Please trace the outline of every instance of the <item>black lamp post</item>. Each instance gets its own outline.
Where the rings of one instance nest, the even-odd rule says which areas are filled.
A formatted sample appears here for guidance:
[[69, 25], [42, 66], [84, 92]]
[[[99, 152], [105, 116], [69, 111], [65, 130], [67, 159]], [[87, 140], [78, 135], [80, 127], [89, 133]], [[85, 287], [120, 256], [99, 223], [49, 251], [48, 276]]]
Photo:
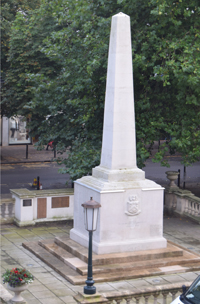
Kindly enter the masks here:
[[86, 282], [87, 286], [84, 286], [84, 294], [95, 294], [96, 292], [96, 287], [92, 285], [95, 283], [93, 279], [92, 272], [92, 239], [93, 231], [95, 231], [97, 227], [98, 212], [101, 205], [95, 201], [94, 201], [92, 197], [91, 196], [90, 201], [89, 201], [82, 204], [84, 208], [85, 220], [85, 227], [88, 232], [89, 230], [89, 239], [88, 258], [88, 274]]

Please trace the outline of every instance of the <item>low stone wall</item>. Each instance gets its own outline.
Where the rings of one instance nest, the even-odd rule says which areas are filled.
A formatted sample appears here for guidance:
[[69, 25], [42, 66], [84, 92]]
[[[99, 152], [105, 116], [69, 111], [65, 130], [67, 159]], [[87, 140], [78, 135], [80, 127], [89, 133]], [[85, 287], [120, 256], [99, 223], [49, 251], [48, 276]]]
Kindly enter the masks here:
[[6, 198], [8, 199], [1, 199], [0, 202], [0, 224], [6, 224], [13, 223], [15, 214], [15, 199], [11, 198]]
[[[179, 283], [175, 283], [177, 284], [172, 284], [161, 286], [149, 288], [144, 288], [143, 290], [133, 291], [112, 292], [102, 293], [104, 294], [86, 295], [79, 293], [73, 297], [77, 303], [82, 304], [92, 303], [97, 304], [113, 303], [122, 304], [129, 304], [134, 302], [136, 304], [145, 302], [145, 304], [156, 303], [164, 304], [169, 303], [174, 300], [176, 296], [180, 295], [182, 293], [182, 289]], [[13, 296], [3, 287], [5, 286], [0, 285], [1, 291], [0, 299], [3, 300], [3, 303], [8, 303]], [[184, 286], [188, 287], [192, 284], [185, 281]]]
[[[125, 304], [137, 303], [135, 304], [143, 303], [148, 304], [152, 303], [156, 303], [165, 304], [170, 303], [174, 300], [176, 296], [180, 295], [182, 292], [182, 288], [179, 283], [174, 283], [176, 284], [171, 284], [163, 286], [157, 286], [149, 288], [145, 288], [140, 290], [134, 291], [125, 290], [121, 292], [109, 292], [100, 294], [92, 295], [85, 295], [81, 293], [73, 297], [77, 303], [82, 304], [97, 303], [102, 304], [106, 303], [113, 304], [117, 303], [118, 304]], [[183, 284], [188, 287], [192, 284], [187, 282], [187, 283]]]
[[5, 286], [0, 284], [0, 291], [1, 289], [0, 298], [0, 303], [5, 304], [3, 303], [7, 304], [11, 303], [10, 300], [11, 302], [11, 298], [13, 298], [13, 295], [4, 287]]
[[175, 214], [188, 217], [200, 224], [200, 198], [194, 195], [192, 192], [187, 190], [183, 190], [177, 187], [169, 187], [165, 189], [165, 195], [164, 204], [165, 212], [170, 215]]
[[1, 200], [1, 212], [0, 216], [1, 220], [1, 224], [15, 222], [19, 226], [36, 225], [34, 224], [45, 222], [60, 221], [64, 221], [73, 219], [74, 205], [74, 189], [62, 189], [40, 190], [36, 190], [30, 191], [27, 189], [11, 189], [12, 199], [7, 199]]

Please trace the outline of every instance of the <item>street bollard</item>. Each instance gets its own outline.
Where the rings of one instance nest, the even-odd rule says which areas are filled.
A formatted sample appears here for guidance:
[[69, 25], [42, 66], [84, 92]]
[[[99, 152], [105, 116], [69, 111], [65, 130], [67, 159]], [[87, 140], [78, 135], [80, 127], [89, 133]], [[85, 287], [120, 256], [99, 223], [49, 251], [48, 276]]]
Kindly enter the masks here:
[[178, 186], [180, 189], [180, 169], [178, 169], [179, 174], [178, 177]]
[[40, 177], [38, 175], [37, 180], [37, 190], [40, 190]]

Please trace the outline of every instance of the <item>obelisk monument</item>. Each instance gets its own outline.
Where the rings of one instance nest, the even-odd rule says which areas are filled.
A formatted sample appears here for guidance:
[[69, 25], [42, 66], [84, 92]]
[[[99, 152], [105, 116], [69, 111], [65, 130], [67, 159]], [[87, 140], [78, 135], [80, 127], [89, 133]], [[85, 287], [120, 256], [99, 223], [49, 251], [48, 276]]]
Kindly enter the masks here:
[[97, 230], [94, 234], [93, 239], [93, 251], [98, 254], [155, 249], [166, 247], [167, 243], [163, 236], [163, 188], [155, 182], [145, 179], [145, 172], [137, 168], [136, 149], [135, 123], [134, 104], [132, 58], [130, 22], [130, 16], [120, 13], [112, 17], [108, 61], [106, 91], [104, 115], [103, 138], [102, 144], [101, 161], [100, 165], [92, 170], [92, 176], [85, 176], [75, 182], [74, 203], [74, 227], [70, 232], [70, 238], [84, 246], [88, 247], [88, 234], [84, 227], [84, 216], [81, 204], [93, 197], [93, 199], [101, 204]]

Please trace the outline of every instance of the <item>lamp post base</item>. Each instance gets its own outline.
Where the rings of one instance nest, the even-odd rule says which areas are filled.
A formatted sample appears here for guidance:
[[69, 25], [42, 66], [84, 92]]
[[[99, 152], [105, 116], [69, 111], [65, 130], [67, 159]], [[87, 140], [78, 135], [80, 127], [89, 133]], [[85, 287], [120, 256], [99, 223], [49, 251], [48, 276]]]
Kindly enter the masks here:
[[97, 293], [94, 295], [86, 295], [82, 293], [78, 292], [78, 294], [74, 296], [74, 298], [76, 301], [76, 302], [81, 304], [82, 303], [89, 304], [94, 303], [92, 304], [102, 303], [100, 304], [104, 303], [108, 303], [109, 301], [109, 300], [101, 295], [102, 294]]
[[96, 287], [94, 286], [84, 286], [84, 294], [86, 294], [91, 295], [96, 293]]

